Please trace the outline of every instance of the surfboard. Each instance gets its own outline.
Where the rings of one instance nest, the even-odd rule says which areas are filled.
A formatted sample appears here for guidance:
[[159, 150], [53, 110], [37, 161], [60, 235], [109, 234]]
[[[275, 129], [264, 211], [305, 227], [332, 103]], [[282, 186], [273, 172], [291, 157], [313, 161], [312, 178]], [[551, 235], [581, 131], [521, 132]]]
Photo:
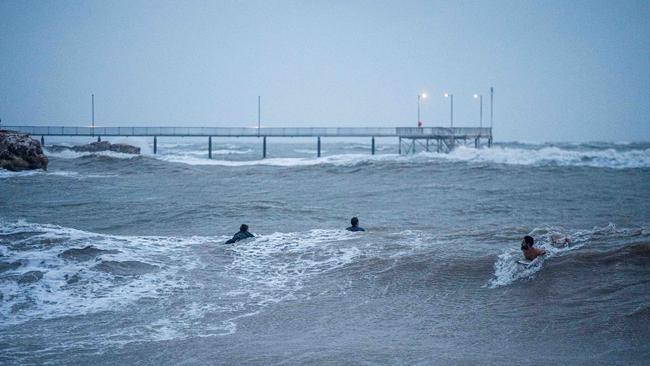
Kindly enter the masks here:
[[532, 264], [532, 261], [518, 260], [517, 263], [526, 267], [527, 267]]

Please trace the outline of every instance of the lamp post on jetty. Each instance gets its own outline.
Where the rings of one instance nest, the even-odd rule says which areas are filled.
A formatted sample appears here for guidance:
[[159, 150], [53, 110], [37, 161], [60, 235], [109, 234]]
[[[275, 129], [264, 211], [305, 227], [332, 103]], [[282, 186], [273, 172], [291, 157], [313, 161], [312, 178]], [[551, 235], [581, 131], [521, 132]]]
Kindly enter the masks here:
[[479, 99], [480, 106], [479, 117], [479, 124], [480, 128], [482, 128], [482, 124], [483, 108], [483, 96], [478, 94], [474, 94], [474, 99]]
[[418, 98], [417, 121], [417, 127], [422, 127], [422, 124], [420, 116], [420, 109], [421, 99], [425, 99], [427, 97], [426, 93], [420, 93], [422, 94], [418, 94]]
[[492, 143], [492, 138], [493, 118], [493, 99], [494, 89], [492, 86], [490, 89], [490, 137], [488, 141], [488, 147], [491, 147]]
[[454, 108], [453, 99], [453, 94], [448, 93], [444, 93], [444, 97], [446, 98], [450, 98], [450, 127], [453, 128], [453, 112]]
[[260, 137], [261, 118], [261, 96], [258, 96], [258, 137]]
[[94, 136], [95, 123], [94, 114], [94, 94], [91, 94], [91, 111], [92, 131], [92, 135]]
[[493, 126], [493, 99], [494, 89], [492, 86], [490, 89], [490, 128], [494, 127]]

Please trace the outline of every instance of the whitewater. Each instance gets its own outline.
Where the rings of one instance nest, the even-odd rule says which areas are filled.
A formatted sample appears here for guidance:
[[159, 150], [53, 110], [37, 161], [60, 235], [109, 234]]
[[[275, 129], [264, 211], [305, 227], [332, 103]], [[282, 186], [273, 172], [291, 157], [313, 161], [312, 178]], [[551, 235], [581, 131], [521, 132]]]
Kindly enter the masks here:
[[[650, 143], [498, 143], [491, 148], [460, 147], [448, 154], [422, 151], [400, 156], [393, 141], [378, 139], [377, 155], [370, 155], [370, 144], [362, 141], [323, 142], [323, 157], [317, 159], [313, 141], [270, 143], [268, 159], [262, 159], [259, 140], [215, 140], [212, 159], [208, 159], [206, 141], [195, 139], [160, 139], [156, 155], [147, 139], [127, 138], [118, 141], [140, 146], [144, 154], [49, 152], [49, 171], [11, 172], [0, 170], [0, 364], [14, 365], [141, 364], [145, 365], [322, 364], [646, 364], [650, 358]], [[523, 235], [531, 235], [548, 254], [527, 268], [516, 263], [522, 257], [519, 244]], [[257, 237], [231, 245], [222, 244], [245, 222]], [[345, 232], [351, 216], [358, 216], [365, 233]], [[60, 144], [80, 143], [61, 138]], [[569, 238], [568, 245], [555, 238]]]

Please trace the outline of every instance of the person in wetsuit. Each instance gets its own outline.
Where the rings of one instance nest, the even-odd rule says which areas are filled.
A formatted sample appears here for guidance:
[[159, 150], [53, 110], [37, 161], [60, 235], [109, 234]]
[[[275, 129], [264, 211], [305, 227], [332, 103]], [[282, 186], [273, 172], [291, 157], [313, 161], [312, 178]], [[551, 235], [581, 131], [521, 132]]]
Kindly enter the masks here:
[[346, 229], [346, 230], [355, 232], [360, 231], [364, 231], [366, 230], [358, 226], [359, 222], [358, 218], [356, 217], [352, 217], [351, 220], [351, 226], [347, 228]]
[[529, 236], [525, 236], [522, 241], [521, 245], [521, 249], [525, 258], [531, 261], [540, 256], [546, 254], [545, 250], [534, 248], [534, 241], [533, 237]]
[[244, 224], [243, 223], [240, 227], [240, 231], [235, 234], [234, 235], [231, 239], [225, 242], [225, 244], [232, 244], [238, 241], [248, 238], [254, 237], [254, 235], [249, 232], [248, 229], [248, 225]]

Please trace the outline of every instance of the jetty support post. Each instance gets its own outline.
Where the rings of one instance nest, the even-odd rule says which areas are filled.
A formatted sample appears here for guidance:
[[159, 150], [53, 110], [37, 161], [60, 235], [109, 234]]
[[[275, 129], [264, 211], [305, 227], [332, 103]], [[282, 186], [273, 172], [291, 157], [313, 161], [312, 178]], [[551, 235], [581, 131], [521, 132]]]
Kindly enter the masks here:
[[402, 139], [403, 138], [399, 137], [398, 144], [398, 154], [401, 155], [402, 145]]
[[371, 139], [371, 155], [375, 155], [375, 138], [374, 135]]
[[101, 136], [98, 136], [97, 138], [97, 142], [101, 142]]
[[321, 158], [321, 138], [319, 135], [317, 138], [317, 157]]
[[441, 139], [439, 138], [437, 138], [437, 153], [440, 153], [441, 151]]
[[157, 154], [157, 136], [154, 136], [153, 145], [153, 153], [156, 154]]
[[430, 140], [427, 136], [426, 141], [426, 152], [429, 152], [429, 140]]
[[44, 136], [41, 136], [41, 146], [42, 146], [46, 145], [44, 143]]
[[266, 158], [267, 154], [267, 138], [265, 135], [263, 138], [263, 158]]
[[212, 159], [212, 136], [209, 136], [208, 143], [208, 155], [209, 159]]

